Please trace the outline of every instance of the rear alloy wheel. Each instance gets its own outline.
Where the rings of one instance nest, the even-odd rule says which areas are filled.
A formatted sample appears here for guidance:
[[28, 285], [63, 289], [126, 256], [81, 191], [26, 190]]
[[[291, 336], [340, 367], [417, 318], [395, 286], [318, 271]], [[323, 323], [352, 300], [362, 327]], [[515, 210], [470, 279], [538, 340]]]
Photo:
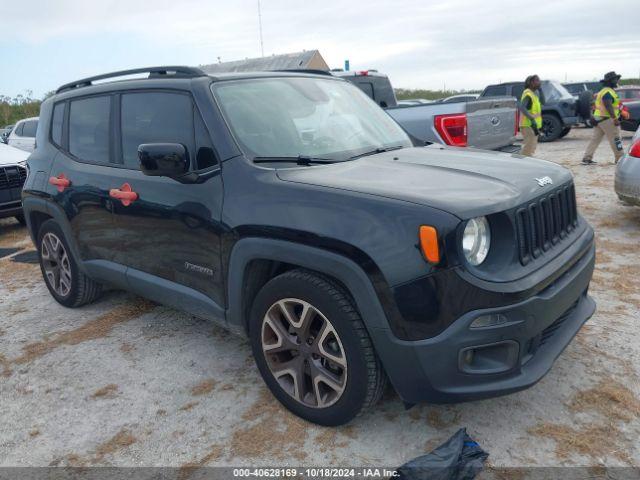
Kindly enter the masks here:
[[344, 392], [347, 380], [348, 371], [347, 360], [341, 340], [332, 324], [320, 311], [304, 300], [288, 298], [274, 303], [267, 312], [263, 320], [262, 329], [262, 347], [269, 369], [284, 391], [297, 401], [311, 408], [323, 408], [334, 404]]
[[46, 281], [55, 292], [61, 297], [67, 297], [71, 289], [71, 281], [72, 277], [69, 257], [63, 243], [54, 233], [48, 232], [43, 237], [41, 243], [40, 252], [43, 270]]
[[330, 278], [305, 270], [297, 269], [285, 272], [266, 283], [258, 293], [252, 305], [249, 328], [252, 350], [262, 377], [274, 396], [287, 408], [295, 414], [314, 423], [331, 426], [347, 423], [365, 409], [375, 404], [381, 397], [386, 378], [367, 331], [350, 295]]
[[102, 291], [102, 285], [96, 282], [80, 271], [70, 251], [69, 247], [61, 228], [54, 220], [47, 220], [40, 228], [37, 242], [40, 266], [47, 288], [57, 302], [67, 307], [77, 307], [92, 302], [100, 296]]

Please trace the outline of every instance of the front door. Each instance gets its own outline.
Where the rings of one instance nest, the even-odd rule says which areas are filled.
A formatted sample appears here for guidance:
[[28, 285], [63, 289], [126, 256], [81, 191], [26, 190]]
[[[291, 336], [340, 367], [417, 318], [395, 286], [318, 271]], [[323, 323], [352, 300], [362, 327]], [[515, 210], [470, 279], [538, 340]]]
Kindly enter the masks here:
[[[128, 266], [127, 275], [132, 289], [146, 296], [204, 316], [221, 314], [225, 303], [220, 263], [221, 219], [223, 188], [219, 165], [215, 157], [210, 137], [188, 92], [164, 91], [124, 92], [117, 96], [120, 123], [117, 159], [123, 167], [111, 188], [135, 192], [137, 198], [131, 202], [114, 199], [115, 232], [121, 243], [114, 256], [114, 261]], [[213, 171], [208, 180], [200, 184], [184, 184], [170, 178], [145, 176], [139, 169], [137, 150], [139, 145], [149, 143], [179, 143], [185, 146], [190, 158], [192, 170]], [[208, 300], [213, 308], [207, 311]]]

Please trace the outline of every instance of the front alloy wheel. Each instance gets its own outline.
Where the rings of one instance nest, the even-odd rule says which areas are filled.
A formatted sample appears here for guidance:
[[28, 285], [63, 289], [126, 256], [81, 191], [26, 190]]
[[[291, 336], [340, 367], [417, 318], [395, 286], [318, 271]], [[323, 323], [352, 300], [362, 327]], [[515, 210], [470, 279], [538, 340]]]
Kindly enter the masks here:
[[274, 396], [289, 410], [302, 418], [321, 425], [334, 426], [346, 423], [379, 400], [385, 385], [385, 376], [366, 328], [350, 294], [331, 278], [303, 269], [292, 269], [272, 278], [258, 292], [252, 303], [249, 321], [249, 333], [252, 351], [261, 375]]
[[264, 355], [269, 369], [284, 391], [300, 403], [312, 408], [324, 408], [334, 404], [343, 394], [347, 381], [348, 369], [345, 351], [339, 336], [331, 322], [316, 308], [306, 301], [294, 298], [287, 298], [276, 302], [268, 310], [263, 320], [261, 338]]

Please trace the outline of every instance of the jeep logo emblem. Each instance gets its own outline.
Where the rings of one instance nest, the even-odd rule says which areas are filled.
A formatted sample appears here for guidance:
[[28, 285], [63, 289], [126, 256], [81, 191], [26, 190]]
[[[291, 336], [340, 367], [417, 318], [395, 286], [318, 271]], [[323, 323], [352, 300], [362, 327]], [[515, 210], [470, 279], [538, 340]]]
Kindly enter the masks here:
[[553, 184], [553, 183], [552, 179], [548, 176], [543, 176], [545, 177], [535, 178], [535, 179], [540, 187], [544, 187], [544, 186]]
[[490, 120], [491, 124], [494, 126], [498, 126], [500, 123], [500, 118], [497, 116], [492, 116]]

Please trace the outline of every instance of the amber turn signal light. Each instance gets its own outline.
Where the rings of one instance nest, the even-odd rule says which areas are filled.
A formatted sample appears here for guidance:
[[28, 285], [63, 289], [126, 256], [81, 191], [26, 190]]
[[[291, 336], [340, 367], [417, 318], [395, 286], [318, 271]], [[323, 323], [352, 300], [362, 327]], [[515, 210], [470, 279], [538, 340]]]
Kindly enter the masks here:
[[420, 243], [421, 249], [428, 262], [434, 265], [440, 263], [440, 255], [437, 231], [433, 226], [421, 226], [419, 230]]

